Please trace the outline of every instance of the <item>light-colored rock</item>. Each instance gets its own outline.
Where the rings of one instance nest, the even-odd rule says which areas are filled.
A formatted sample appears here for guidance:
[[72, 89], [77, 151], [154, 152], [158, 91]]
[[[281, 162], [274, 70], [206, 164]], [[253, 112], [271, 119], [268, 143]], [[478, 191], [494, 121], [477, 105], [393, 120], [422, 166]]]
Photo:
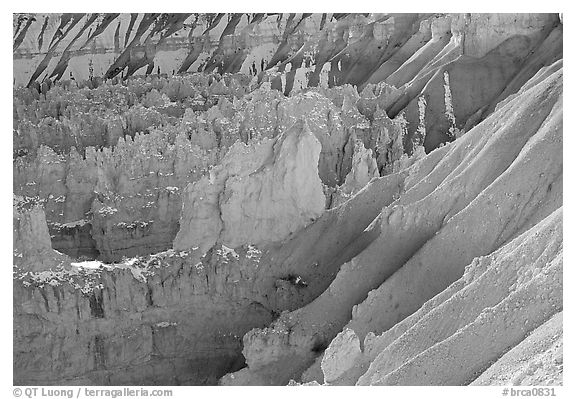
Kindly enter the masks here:
[[553, 316], [546, 322], [534, 330], [521, 342], [501, 357], [477, 378], [470, 385], [563, 385], [563, 312], [561, 311]]
[[349, 368], [353, 366], [357, 359], [361, 354], [360, 341], [356, 334], [351, 329], [345, 329], [333, 339], [330, 346], [324, 353], [322, 360], [322, 370], [325, 382], [329, 384], [340, 377], [349, 370]]
[[[378, 354], [362, 377], [358, 380], [358, 384], [378, 384], [403, 385], [407, 384], [458, 385], [469, 383], [490, 364], [510, 348], [520, 344], [530, 331], [545, 323], [547, 319], [562, 309], [562, 290], [560, 282], [562, 278], [562, 210], [560, 209], [527, 232], [489, 256], [474, 260], [467, 268], [462, 278], [447, 289], [447, 293], [437, 296], [407, 320], [395, 326], [394, 331], [385, 333], [380, 337], [373, 337], [365, 344], [366, 351]], [[531, 346], [528, 351], [533, 352], [535, 346]], [[435, 367], [441, 363], [444, 367]]]
[[477, 14], [456, 14], [452, 16], [453, 20], [452, 31], [455, 36], [462, 36], [463, 50], [463, 54], [476, 58], [480, 58], [509, 38], [516, 35], [540, 38], [545, 31], [558, 20], [558, 16], [552, 13], [544, 14], [517, 14], [479, 13]]
[[365, 148], [361, 140], [351, 137], [350, 141], [353, 142], [353, 153], [351, 170], [346, 176], [344, 183], [338, 187], [336, 192], [333, 194], [332, 199], [331, 207], [336, 207], [347, 200], [367, 185], [371, 178], [380, 177], [376, 160], [372, 154], [372, 150]]
[[88, 14], [14, 14], [14, 70], [13, 189], [15, 194], [13, 252], [14, 385], [210, 384], [237, 385], [470, 384], [560, 384], [563, 378], [562, 335], [562, 18], [554, 14], [217, 14]]
[[54, 267], [48, 270], [31, 273], [15, 268], [13, 288], [16, 300], [14, 306], [14, 380], [16, 384], [48, 385], [58, 381], [65, 384], [102, 385], [150, 384], [155, 385], [193, 385], [216, 384], [216, 376], [241, 363], [241, 336], [255, 325], [265, 325], [272, 320], [272, 313], [258, 301], [259, 295], [251, 287], [250, 281], [258, 268], [258, 257], [244, 249], [238, 249], [235, 256], [221, 252], [202, 258], [198, 252], [176, 252], [171, 250], [146, 257], [133, 258], [114, 265], [97, 262], [67, 262], [66, 268]]
[[20, 270], [34, 272], [40, 272], [51, 268], [65, 261], [66, 257], [54, 251], [53, 251], [44, 211], [41, 205], [31, 200], [25, 200], [21, 197], [14, 197], [13, 216], [13, 253], [14, 263]]
[[[404, 182], [405, 191], [391, 204], [386, 207], [367, 229], [375, 238], [364, 250], [340, 268], [335, 278], [324, 292], [308, 305], [280, 316], [270, 328], [252, 331], [244, 337], [244, 353], [249, 367], [243, 371], [244, 381], [265, 381], [269, 384], [285, 384], [292, 376], [302, 372], [315, 360], [315, 347], [321, 347], [347, 325], [362, 340], [371, 332], [380, 333], [393, 327], [462, 276], [465, 266], [478, 256], [487, 255], [529, 229], [561, 206], [562, 159], [553, 156], [561, 150], [562, 72], [558, 71], [536, 85], [527, 85], [523, 93], [451, 145], [432, 152], [411, 167], [414, 178], [409, 173]], [[441, 159], [431, 170], [422, 166], [436, 155]], [[417, 173], [419, 167], [429, 172], [424, 175]], [[555, 306], [552, 300], [542, 306]], [[518, 208], [518, 201], [525, 203], [525, 207]]]
[[292, 233], [304, 227], [322, 214], [326, 203], [317, 169], [321, 146], [304, 121], [300, 121], [274, 139], [264, 141], [254, 146], [247, 146], [242, 143], [234, 144], [220, 164], [210, 170], [210, 174], [186, 189], [179, 231], [174, 242], [174, 248], [178, 250], [199, 247], [204, 253], [218, 242], [232, 248], [245, 244], [262, 244], [285, 239]]

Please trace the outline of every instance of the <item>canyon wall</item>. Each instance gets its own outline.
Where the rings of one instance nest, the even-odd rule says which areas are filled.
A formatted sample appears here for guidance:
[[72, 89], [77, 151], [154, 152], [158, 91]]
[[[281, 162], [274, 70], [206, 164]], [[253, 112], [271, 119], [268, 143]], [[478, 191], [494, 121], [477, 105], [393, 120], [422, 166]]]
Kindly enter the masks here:
[[[562, 309], [561, 248], [561, 212], [556, 210], [562, 207], [562, 72], [560, 68], [539, 82], [528, 82], [517, 97], [504, 104], [490, 117], [451, 145], [434, 151], [416, 163], [404, 178], [403, 190], [393, 202], [383, 208], [368, 228], [370, 232], [369, 244], [358, 254], [340, 267], [329, 287], [310, 303], [289, 313], [284, 313], [269, 328], [252, 330], [244, 336], [244, 353], [248, 367], [224, 378], [224, 384], [287, 384], [291, 378], [298, 379], [334, 338], [335, 344], [321, 362], [330, 374], [326, 382], [333, 382], [341, 374], [350, 378], [349, 368], [360, 367], [353, 363], [337, 371], [343, 357], [350, 363], [349, 351], [358, 346], [350, 334], [365, 345], [376, 335], [394, 330], [396, 338], [413, 326], [426, 339], [421, 353], [406, 354], [421, 344], [418, 337], [408, 337], [399, 351], [404, 358], [381, 375], [391, 372], [408, 360], [417, 360], [426, 354], [425, 349], [448, 339], [449, 333], [443, 329], [444, 336], [439, 335], [435, 326], [414, 326], [418, 319], [416, 311], [424, 313], [426, 308], [441, 312], [440, 303], [464, 289], [456, 283], [461, 277], [467, 285], [470, 279], [463, 275], [467, 265], [487, 257], [495, 271], [503, 273], [498, 266], [498, 257], [510, 258], [509, 252], [517, 252], [518, 271], [506, 262], [506, 273], [517, 273], [519, 280], [492, 277], [505, 294], [500, 301], [496, 295], [486, 296], [498, 310], [487, 312], [479, 299], [465, 298], [456, 320], [475, 334], [475, 319], [483, 329], [482, 338], [494, 346], [493, 352], [458, 355], [460, 375], [445, 368], [432, 374], [434, 360], [453, 356], [439, 353], [437, 345], [429, 368], [419, 364], [402, 379], [382, 382], [388, 384], [465, 384], [477, 372], [483, 371], [499, 353], [519, 343], [523, 336]], [[537, 258], [555, 269], [548, 271], [533, 264], [523, 248], [516, 249], [517, 241], [530, 240], [529, 248], [550, 245], [549, 258]], [[548, 240], [538, 229], [540, 224], [552, 223], [558, 235]], [[506, 331], [502, 323], [518, 320], [518, 333], [501, 335], [497, 331]], [[450, 332], [458, 329], [447, 313], [446, 317], [435, 315], [433, 322], [449, 323]], [[510, 297], [532, 298], [535, 292], [542, 293], [538, 301], [519, 299], [509, 306]], [[494, 325], [484, 325], [482, 317], [491, 317]], [[454, 349], [447, 341], [446, 348], [461, 354], [464, 350]], [[557, 215], [549, 223], [546, 218], [552, 214]], [[462, 337], [465, 347], [471, 338]], [[368, 380], [345, 380], [360, 383]], [[341, 340], [343, 353], [337, 348]], [[371, 190], [372, 182], [363, 190]], [[493, 285], [480, 284], [487, 289]]]
[[562, 104], [563, 86], [562, 21], [551, 14], [14, 14], [13, 169], [13, 247], [14, 383], [18, 385], [192, 385], [205, 384], [248, 385], [324, 384], [332, 385], [553, 384], [562, 383]]

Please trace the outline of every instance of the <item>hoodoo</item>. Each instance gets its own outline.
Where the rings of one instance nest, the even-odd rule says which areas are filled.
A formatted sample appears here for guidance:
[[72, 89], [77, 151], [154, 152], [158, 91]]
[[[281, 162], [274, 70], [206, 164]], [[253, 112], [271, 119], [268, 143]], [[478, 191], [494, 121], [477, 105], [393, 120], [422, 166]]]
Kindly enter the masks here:
[[558, 14], [132, 14], [14, 14], [13, 165], [13, 380], [14, 385], [556, 385], [563, 382], [563, 202], [563, 23]]

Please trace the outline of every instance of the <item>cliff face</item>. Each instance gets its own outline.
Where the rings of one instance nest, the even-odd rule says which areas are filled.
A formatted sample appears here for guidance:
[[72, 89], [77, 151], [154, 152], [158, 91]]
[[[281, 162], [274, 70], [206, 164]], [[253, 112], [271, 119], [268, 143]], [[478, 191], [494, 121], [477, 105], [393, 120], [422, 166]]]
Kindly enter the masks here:
[[[31, 89], [18, 89], [15, 100], [14, 163], [14, 192], [21, 196], [43, 199], [54, 248], [73, 256], [84, 256], [109, 261], [166, 250], [171, 247], [179, 228], [180, 212], [187, 185], [198, 180], [213, 166], [219, 164], [212, 173], [222, 185], [229, 184], [213, 190], [216, 197], [221, 192], [233, 196], [220, 211], [213, 198], [213, 217], [184, 215], [187, 219], [206, 218], [211, 225], [220, 212], [235, 220], [224, 232], [229, 245], [239, 242], [234, 236], [240, 231], [232, 225], [246, 224], [259, 211], [268, 228], [259, 233], [269, 241], [283, 238], [319, 215], [325, 207], [318, 204], [321, 198], [330, 207], [338, 185], [342, 184], [353, 167], [352, 159], [357, 150], [353, 141], [359, 139], [373, 152], [364, 162], [371, 162], [371, 177], [375, 172], [375, 166], [384, 173], [392, 171], [404, 154], [404, 120], [392, 121], [380, 110], [377, 96], [362, 98], [349, 86], [301, 93], [286, 97], [264, 85], [245, 96], [241, 75], [209, 76], [196, 74], [172, 79], [154, 77], [130, 82], [127, 86], [106, 84], [94, 89], [63, 89], [59, 86], [49, 91], [46, 98]], [[258, 201], [253, 191], [232, 195], [243, 174], [250, 174], [279, 157], [284, 165], [258, 176], [254, 183], [267, 190], [272, 209], [236, 210], [245, 197], [254, 204]], [[47, 120], [55, 120], [57, 125], [67, 124], [70, 118], [82, 121], [83, 130], [63, 129], [61, 135], [52, 135], [50, 131], [40, 137], [34, 132], [41, 132]], [[299, 120], [306, 120], [307, 131], [315, 137], [291, 144], [295, 133], [286, 132]], [[98, 134], [102, 122], [93, 117], [99, 113], [104, 121], [121, 121], [113, 140]], [[242, 171], [231, 171], [257, 152], [262, 160]], [[316, 192], [307, 192], [300, 183], [314, 167], [321, 181], [302, 183]], [[285, 231], [269, 236], [279, 226], [274, 222], [275, 212], [284, 212]], [[55, 112], [51, 92], [64, 93]], [[189, 248], [196, 245], [193, 241], [178, 240], [178, 248]], [[250, 230], [243, 242], [264, 226], [259, 221]], [[197, 183], [202, 186], [197, 192], [202, 197], [209, 178]], [[118, 97], [126, 107], [117, 109], [112, 105]], [[250, 212], [246, 217], [238, 219], [238, 212]], [[294, 212], [285, 210], [286, 204], [294, 207]], [[300, 223], [289, 215], [299, 214]], [[276, 184], [275, 179], [285, 179], [284, 183]], [[319, 154], [309, 152], [317, 146]]]
[[[345, 328], [332, 342], [326, 352], [321, 365], [325, 381], [334, 384], [383, 385], [460, 385], [472, 382], [481, 384], [496, 374], [493, 370], [503, 366], [497, 364], [484, 372], [509, 346], [519, 353], [533, 339], [539, 346], [547, 343], [527, 334], [538, 328], [554, 335], [547, 325], [562, 315], [562, 267], [561, 250], [562, 209], [489, 256], [476, 258], [467, 266], [463, 275], [439, 295], [430, 300], [415, 313], [382, 334], [368, 333], [361, 348], [355, 331], [358, 320], [351, 323], [351, 329]], [[558, 383], [561, 373], [555, 358], [544, 362], [542, 374], [531, 376], [513, 371], [498, 377], [505, 381], [541, 385]], [[452, 366], [433, 367], [447, 358], [453, 359]], [[522, 259], [510, 267], [508, 261], [511, 257]], [[559, 349], [554, 341], [552, 353]], [[531, 356], [534, 349], [525, 351]], [[458, 364], [468, 364], [464, 369]], [[507, 286], [500, 288], [504, 280]], [[513, 351], [506, 356], [515, 356]], [[346, 356], [345, 363], [339, 360]], [[500, 287], [494, 293], [494, 286]], [[372, 303], [378, 299], [370, 298]]]
[[[222, 382], [237, 384], [282, 384], [299, 377], [342, 328], [350, 328], [361, 342], [370, 334], [378, 334], [400, 326], [406, 318], [426, 306], [436, 310], [438, 295], [452, 295], [452, 284], [462, 276], [466, 265], [478, 257], [491, 255], [499, 248], [523, 233], [545, 245], [549, 241], [535, 233], [524, 233], [562, 206], [562, 159], [555, 154], [561, 154], [562, 71], [558, 70], [536, 84], [528, 83], [517, 97], [505, 104], [492, 116], [452, 144], [432, 152], [409, 169], [400, 195], [377, 215], [368, 230], [366, 248], [338, 269], [334, 279], [326, 290], [309, 304], [282, 316], [266, 329], [254, 330], [245, 335], [243, 352], [247, 360], [248, 368], [226, 377]], [[516, 302], [525, 311], [519, 333], [493, 343], [494, 349], [483, 358], [473, 355], [475, 364], [463, 358], [455, 364], [470, 364], [462, 370], [469, 374], [430, 374], [423, 379], [422, 374], [428, 367], [416, 365], [414, 373], [400, 379], [383, 382], [393, 384], [462, 384], [489, 365], [509, 345], [516, 345], [523, 336], [561, 309], [561, 268], [553, 272], [541, 272], [554, 281], [536, 279], [530, 292], [546, 292], [542, 299], [545, 310], [531, 309], [532, 303]], [[497, 325], [509, 317], [504, 314], [492, 314], [495, 324], [491, 328], [483, 324], [485, 340], [497, 333]], [[406, 345], [420, 345], [418, 337], [403, 346], [402, 355], [408, 357], [391, 368], [390, 372], [408, 359], [418, 360], [417, 353], [407, 355]], [[458, 319], [467, 326], [466, 317], [471, 317], [470, 323], [483, 314], [463, 308]], [[346, 355], [354, 341], [346, 338], [342, 354], [329, 354], [337, 360]], [[558, 247], [549, 256], [561, 263]], [[500, 286], [513, 286], [515, 281], [499, 280]], [[436, 329], [421, 327], [422, 335]], [[498, 304], [497, 296], [490, 296], [493, 306]], [[428, 347], [445, 339], [438, 336]], [[373, 182], [363, 190], [377, 189]], [[437, 316], [433, 320], [445, 322], [445, 317]]]
[[257, 82], [270, 81], [273, 87], [287, 94], [309, 87], [339, 86], [348, 83], [363, 89], [368, 83], [385, 83], [399, 89], [398, 98], [386, 107], [392, 118], [405, 109], [410, 135], [416, 135], [419, 120], [418, 99], [425, 98], [429, 105], [425, 120], [428, 136], [420, 138], [428, 151], [453, 138], [458, 130], [467, 130], [489, 114], [497, 102], [516, 91], [542, 66], [551, 64], [561, 57], [561, 22], [556, 14], [376, 14], [352, 15], [342, 14], [106, 14], [14, 15], [15, 44], [14, 48], [17, 83], [31, 85], [50, 84], [46, 79], [69, 79], [65, 72], [76, 78], [130, 76], [136, 73], [212, 72], [257, 75]]
[[246, 257], [246, 251], [239, 251], [240, 260], [232, 259], [228, 267], [226, 259], [217, 255], [201, 260], [198, 255], [169, 251], [144, 259], [134, 259], [112, 266], [94, 262], [72, 262], [61, 268], [42, 273], [17, 273], [14, 282], [14, 380], [19, 384], [45, 385], [60, 384], [74, 385], [175, 384], [213, 384], [224, 371], [240, 367], [243, 363], [239, 338], [254, 325], [264, 326], [273, 319], [273, 314], [261, 304], [250, 299], [254, 295], [243, 269], [250, 275], [256, 265], [254, 258]]
[[21, 197], [15, 197], [13, 207], [13, 254], [14, 264], [19, 266], [21, 269], [34, 272], [42, 271], [58, 265], [65, 257], [52, 251], [51, 241], [46, 222], [45, 214], [41, 205], [35, 201], [25, 200]]
[[562, 22], [552, 14], [14, 14], [13, 192], [14, 296], [14, 384], [251, 384], [324, 383], [332, 385], [369, 384], [554, 384], [562, 382]]
[[197, 247], [204, 253], [219, 242], [231, 248], [247, 244], [259, 245], [281, 240], [308, 224], [322, 214], [326, 202], [317, 170], [321, 147], [320, 143], [309, 129], [305, 121], [300, 121], [273, 140], [266, 140], [252, 148], [240, 143], [234, 145], [220, 163], [198, 182], [186, 190], [179, 231], [174, 241], [174, 249]]

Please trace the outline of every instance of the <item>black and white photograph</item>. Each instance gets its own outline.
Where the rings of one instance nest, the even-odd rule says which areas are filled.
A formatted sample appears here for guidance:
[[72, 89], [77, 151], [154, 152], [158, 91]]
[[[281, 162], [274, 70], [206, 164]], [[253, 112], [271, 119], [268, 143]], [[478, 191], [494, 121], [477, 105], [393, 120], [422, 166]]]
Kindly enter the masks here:
[[[130, 3], [119, 13], [13, 12], [12, 108], [5, 104], [5, 121], [12, 109], [12, 293], [7, 310], [6, 339], [12, 338], [11, 384], [4, 397], [112, 397], [109, 388], [123, 390], [116, 397], [193, 397], [167, 388], [185, 386], [281, 386], [285, 387], [332, 386], [494, 386], [484, 397], [528, 396], [563, 397], [563, 257], [563, 11], [553, 3], [549, 12], [386, 12], [386, 4], [364, 4], [366, 12], [234, 12], [196, 13], [132, 12]], [[43, 10], [42, 5], [19, 4], [21, 11]], [[276, 5], [269, 3], [260, 10], [273, 11]]]

